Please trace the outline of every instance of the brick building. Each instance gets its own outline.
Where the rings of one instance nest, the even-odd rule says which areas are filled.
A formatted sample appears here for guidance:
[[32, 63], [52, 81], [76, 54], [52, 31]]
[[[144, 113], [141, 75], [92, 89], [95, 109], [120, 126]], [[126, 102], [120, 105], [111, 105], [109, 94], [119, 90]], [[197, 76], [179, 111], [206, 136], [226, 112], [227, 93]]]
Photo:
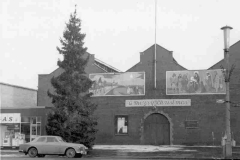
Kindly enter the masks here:
[[45, 135], [45, 125], [46, 107], [37, 106], [37, 90], [20, 86], [13, 85], [5, 83], [0, 83], [0, 101], [1, 117], [0, 126], [1, 130], [0, 135], [0, 147], [18, 147], [22, 143], [28, 142], [33, 139], [40, 135]]
[[[225, 105], [216, 103], [216, 99], [225, 99], [225, 94], [179, 95], [166, 95], [166, 71], [181, 71], [186, 70], [183, 66], [179, 65], [173, 57], [173, 52], [169, 51], [161, 46], [157, 45], [156, 62], [156, 90], [154, 87], [154, 45], [140, 53], [140, 62], [129, 69], [125, 72], [145, 72], [145, 95], [123, 96], [98, 96], [92, 97], [93, 101], [99, 105], [95, 113], [98, 118], [98, 130], [96, 144], [154, 144], [158, 145], [181, 144], [186, 144], [190, 145], [197, 144], [219, 145], [224, 134], [225, 126]], [[237, 102], [240, 96], [240, 41], [230, 47], [230, 63], [236, 65], [231, 82], [231, 101]], [[53, 76], [57, 76], [63, 71], [59, 68], [52, 73], [44, 75], [39, 75], [38, 105], [52, 107], [51, 101], [47, 95], [47, 90], [54, 91], [49, 81]], [[120, 72], [107, 64], [99, 63], [92, 54], [86, 69], [87, 74], [97, 73]], [[231, 120], [232, 134], [237, 143], [240, 142], [240, 130], [238, 126], [240, 118], [236, 115], [240, 113], [240, 109], [232, 106], [231, 111]], [[172, 105], [162, 106], [158, 106], [150, 105], [153, 100], [164, 100], [168, 102], [172, 100], [178, 100], [182, 102], [186, 100], [191, 103], [185, 105], [171, 106]], [[139, 101], [143, 100], [149, 103], [139, 107], [128, 107], [127, 101]], [[208, 69], [221, 69], [220, 66], [225, 64], [223, 60]], [[124, 132], [120, 132], [118, 126], [121, 122], [124, 128]]]

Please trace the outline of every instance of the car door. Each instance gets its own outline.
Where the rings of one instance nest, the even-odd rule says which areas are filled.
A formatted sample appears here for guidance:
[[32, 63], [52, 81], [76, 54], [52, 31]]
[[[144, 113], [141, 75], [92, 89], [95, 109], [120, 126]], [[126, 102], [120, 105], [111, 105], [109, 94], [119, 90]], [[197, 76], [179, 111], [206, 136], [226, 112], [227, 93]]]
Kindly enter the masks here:
[[60, 137], [56, 137], [59, 142], [59, 150], [60, 154], [64, 154], [66, 150], [69, 146], [68, 143], [67, 143]]
[[37, 149], [39, 154], [43, 154], [47, 151], [45, 151], [46, 137], [39, 137], [35, 140], [34, 141], [33, 143], [32, 141], [33, 147], [34, 145]]
[[60, 154], [60, 148], [59, 141], [55, 138], [57, 137], [47, 137], [46, 145], [45, 146], [46, 154]]

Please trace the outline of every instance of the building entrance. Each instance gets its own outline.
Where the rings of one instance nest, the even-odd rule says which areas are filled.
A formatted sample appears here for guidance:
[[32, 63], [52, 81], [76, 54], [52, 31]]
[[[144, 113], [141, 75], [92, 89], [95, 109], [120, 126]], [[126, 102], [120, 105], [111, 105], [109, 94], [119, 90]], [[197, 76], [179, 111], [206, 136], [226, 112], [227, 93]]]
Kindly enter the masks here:
[[161, 114], [157, 113], [153, 113], [146, 118], [144, 122], [144, 144], [149, 145], [170, 145], [170, 124], [167, 118]]
[[30, 122], [30, 141], [34, 140], [35, 138], [41, 135], [41, 123], [40, 125], [41, 121], [41, 118], [39, 117], [31, 117]]

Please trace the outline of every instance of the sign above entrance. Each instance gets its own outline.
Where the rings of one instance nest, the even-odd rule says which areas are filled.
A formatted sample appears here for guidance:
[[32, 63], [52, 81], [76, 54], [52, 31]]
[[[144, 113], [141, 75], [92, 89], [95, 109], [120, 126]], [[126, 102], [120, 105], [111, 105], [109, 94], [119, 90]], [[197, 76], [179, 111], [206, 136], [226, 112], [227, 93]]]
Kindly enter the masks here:
[[149, 107], [154, 106], [152, 107], [157, 106], [191, 106], [191, 99], [146, 99], [144, 100], [126, 100], [125, 102], [125, 106], [128, 107], [142, 107], [144, 106]]
[[2, 113], [0, 114], [1, 118], [0, 119], [0, 123], [20, 123], [21, 119], [20, 113]]

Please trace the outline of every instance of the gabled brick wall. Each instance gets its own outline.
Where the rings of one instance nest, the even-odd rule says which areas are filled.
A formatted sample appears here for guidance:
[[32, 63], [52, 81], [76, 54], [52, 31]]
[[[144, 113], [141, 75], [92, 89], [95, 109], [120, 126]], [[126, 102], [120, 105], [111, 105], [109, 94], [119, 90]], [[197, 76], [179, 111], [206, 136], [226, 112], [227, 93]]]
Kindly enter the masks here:
[[[196, 144], [220, 145], [222, 136], [223, 136], [225, 128], [225, 105], [216, 103], [216, 99], [224, 99], [226, 95], [166, 95], [166, 71], [187, 70], [177, 63], [172, 56], [172, 52], [165, 49], [160, 46], [157, 46], [157, 89], [154, 89], [154, 66], [153, 62], [154, 52], [154, 45], [140, 54], [140, 62], [135, 65], [127, 71], [130, 72], [135, 72], [144, 71], [146, 76], [146, 96], [108, 97], [94, 97], [93, 100], [100, 105], [96, 113], [99, 117], [99, 132], [97, 135], [97, 143], [118, 144], [141, 144], [141, 122], [145, 114], [155, 112], [161, 112], [167, 114], [171, 120], [172, 126], [171, 130], [172, 130], [171, 144], [179, 144], [198, 145]], [[158, 107], [155, 109], [152, 107], [141, 107], [125, 108], [125, 100], [133, 100], [135, 99], [191, 99], [191, 106], [177, 107]], [[115, 115], [129, 115], [129, 134], [126, 136], [118, 136], [114, 134], [114, 124], [113, 120]], [[231, 117], [233, 136], [237, 143], [240, 143], [240, 129], [237, 127], [240, 119], [237, 116], [240, 112], [239, 108], [232, 108]], [[240, 98], [239, 83], [240, 76], [239, 69], [236, 68], [233, 78], [231, 86], [237, 88], [235, 92], [231, 91], [231, 98], [236, 100]], [[198, 128], [194, 129], [185, 129], [185, 120], [194, 120], [198, 121]], [[238, 44], [234, 47], [237, 56], [239, 56], [240, 44]], [[220, 69], [219, 65], [209, 69]], [[240, 64], [240, 61], [234, 62]]]
[[[52, 107], [51, 99], [49, 98], [47, 94], [48, 90], [52, 93], [54, 93], [54, 89], [51, 84], [51, 79], [60, 75], [63, 71], [64, 70], [60, 68], [56, 69], [56, 70], [49, 74], [40, 74], [38, 77], [38, 99], [37, 97], [38, 106], [43, 106]], [[94, 64], [95, 63], [94, 59], [94, 55], [91, 55], [90, 53], [90, 58], [85, 70], [85, 71], [87, 75], [91, 73], [104, 73], [105, 71]]]
[[[140, 54], [140, 62], [135, 65], [126, 72], [145, 72], [145, 90], [145, 96], [128, 96], [92, 97], [92, 101], [97, 103], [98, 107], [95, 113], [98, 118], [98, 130], [96, 142], [98, 144], [142, 144], [141, 137], [141, 131], [143, 122], [145, 116], [151, 113], [162, 113], [168, 116], [171, 123], [171, 140], [170, 144], [183, 144], [194, 145], [199, 144], [220, 145], [225, 128], [225, 105], [216, 103], [216, 99], [224, 99], [226, 95], [166, 95], [166, 71], [186, 70], [185, 68], [178, 64], [173, 57], [173, 53], [158, 45], [157, 46], [157, 89], [154, 89], [154, 45]], [[167, 107], [140, 107], [125, 107], [125, 100], [133, 100], [136, 99], [191, 99], [191, 106], [185, 106], [179, 107], [175, 106]], [[239, 71], [240, 62], [239, 58], [240, 54], [240, 43], [237, 43], [230, 48], [231, 62], [236, 64], [236, 68], [232, 77], [231, 86], [231, 100], [240, 102], [240, 69]], [[47, 96], [46, 93], [49, 88], [52, 92], [50, 81], [51, 77], [56, 76], [54, 72], [48, 75], [39, 75], [39, 80], [38, 101], [39, 105], [47, 106], [51, 106], [51, 102]], [[114, 128], [114, 115], [128, 115], [128, 135], [115, 135]], [[231, 120], [233, 136], [238, 145], [240, 142], [240, 131], [239, 124], [240, 120], [238, 116], [240, 109], [231, 107]], [[198, 121], [198, 128], [194, 129], [185, 129], [185, 120], [194, 120]], [[103, 71], [91, 64], [87, 66], [86, 73], [103, 73]], [[222, 61], [208, 69], [220, 69], [220, 65], [224, 63], [224, 61]]]

